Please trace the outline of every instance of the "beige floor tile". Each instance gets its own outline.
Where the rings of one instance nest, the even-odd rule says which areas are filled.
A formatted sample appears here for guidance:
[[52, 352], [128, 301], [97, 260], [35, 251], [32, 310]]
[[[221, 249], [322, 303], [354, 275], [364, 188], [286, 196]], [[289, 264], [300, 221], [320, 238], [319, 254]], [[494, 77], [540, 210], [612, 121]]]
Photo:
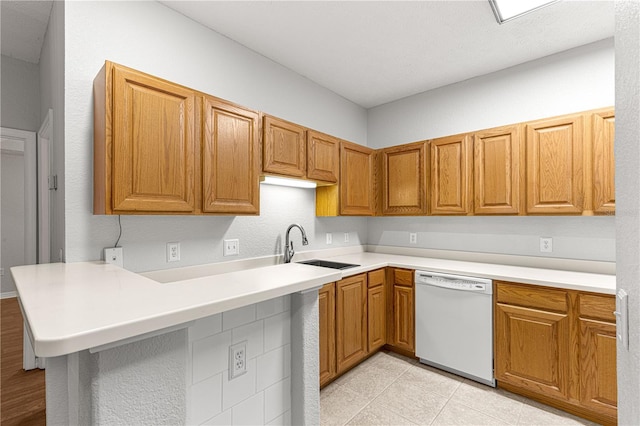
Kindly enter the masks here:
[[425, 384], [428, 386], [429, 390], [443, 396], [450, 397], [461, 384], [464, 379], [458, 376], [434, 368], [423, 364], [416, 364], [418, 365], [413, 365], [404, 373], [400, 376], [399, 381], [414, 383], [418, 385]]
[[428, 391], [428, 385], [417, 385], [413, 383], [397, 380], [386, 389], [373, 403], [386, 408], [418, 424], [430, 424], [435, 418], [447, 402], [447, 397]]
[[367, 360], [367, 364], [378, 366], [394, 372], [400, 373], [404, 372], [418, 361], [392, 352], [380, 351]]
[[494, 417], [510, 424], [517, 424], [523, 404], [524, 398], [510, 393], [500, 389], [496, 389], [466, 379], [451, 396], [451, 401], [468, 406], [489, 416]]
[[389, 425], [399, 426], [410, 425], [416, 425], [416, 424], [401, 416], [375, 403], [372, 403], [366, 407], [348, 423], [349, 426], [362, 425], [362, 426]]
[[523, 405], [518, 424], [521, 425], [583, 425], [596, 426], [597, 424], [582, 418], [574, 416], [561, 410], [556, 409], [534, 401], [528, 401]]
[[510, 424], [494, 417], [491, 417], [467, 406], [454, 401], [450, 401], [445, 406], [431, 425], [453, 425], [457, 426], [472, 425], [507, 425]]
[[411, 368], [412, 364], [404, 362], [388, 356], [378, 356], [376, 355], [340, 378], [336, 380], [338, 384], [358, 393], [372, 400], [380, 394], [406, 371]]
[[331, 389], [329, 393], [321, 392], [320, 401], [320, 425], [344, 425], [363, 409], [369, 402], [367, 398], [342, 386], [335, 385], [335, 388]]

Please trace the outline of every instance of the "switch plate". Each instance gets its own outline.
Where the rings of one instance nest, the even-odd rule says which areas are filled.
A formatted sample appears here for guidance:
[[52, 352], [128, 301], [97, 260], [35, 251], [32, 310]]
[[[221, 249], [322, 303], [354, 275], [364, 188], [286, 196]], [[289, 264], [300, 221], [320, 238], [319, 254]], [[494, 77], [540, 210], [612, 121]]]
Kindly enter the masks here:
[[410, 233], [409, 236], [409, 243], [412, 244], [417, 244], [417, 233]]
[[180, 243], [178, 242], [169, 242], [171, 243], [167, 243], [167, 262], [173, 262], [180, 261]]
[[624, 289], [619, 289], [616, 294], [616, 311], [613, 313], [616, 317], [616, 335], [618, 343], [625, 349], [629, 350], [629, 338], [628, 315], [628, 295]]
[[246, 365], [246, 352], [247, 342], [246, 340], [230, 346], [229, 349], [229, 380], [244, 374], [247, 372]]
[[544, 252], [549, 253], [553, 252], [553, 239], [550, 237], [541, 237], [540, 240], [540, 252]]
[[326, 244], [328, 245], [332, 244], [332, 234], [330, 233], [326, 233]]
[[239, 239], [227, 239], [229, 240], [224, 240], [223, 255], [224, 256], [234, 256], [239, 254]]
[[346, 232], [344, 234], [344, 242], [347, 243], [349, 242], [350, 238], [349, 234], [350, 233]]
[[104, 259], [107, 263], [114, 264], [119, 265], [117, 266], [123, 267], [123, 247], [114, 247], [112, 248], [104, 248]]

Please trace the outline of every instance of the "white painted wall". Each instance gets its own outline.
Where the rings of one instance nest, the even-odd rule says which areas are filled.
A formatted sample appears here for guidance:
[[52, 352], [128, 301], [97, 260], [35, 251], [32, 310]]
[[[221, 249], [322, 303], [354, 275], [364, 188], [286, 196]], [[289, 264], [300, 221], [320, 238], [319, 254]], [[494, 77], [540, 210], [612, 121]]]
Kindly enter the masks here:
[[637, 192], [640, 187], [640, 145], [639, 141], [640, 129], [640, 2], [618, 0], [616, 4], [616, 94], [616, 160], [617, 221], [616, 225], [617, 247], [617, 287], [626, 291], [629, 295], [629, 351], [618, 344], [617, 366], [618, 372], [618, 424], [623, 425], [636, 425], [640, 422], [640, 273], [638, 266], [640, 259], [640, 199]]
[[0, 232], [2, 236], [1, 251], [1, 266], [5, 272], [1, 278], [0, 293], [7, 294], [17, 291], [9, 267], [25, 264], [25, 235], [24, 170], [25, 164], [24, 153], [3, 150], [1, 156], [1, 193], [2, 197], [1, 204], [1, 228]]
[[[502, 125], [614, 105], [614, 44], [612, 38], [501, 71], [413, 96], [369, 110], [368, 133], [368, 145], [376, 148], [488, 128]], [[474, 216], [470, 217], [445, 217], [373, 218], [368, 221], [368, 243], [373, 244], [535, 256], [541, 256], [539, 249], [539, 236], [552, 237], [554, 252], [545, 256], [552, 257], [591, 260], [615, 261], [615, 217], [488, 217]], [[418, 232], [418, 245], [409, 245], [409, 232]]]
[[40, 125], [39, 65], [2, 55], [0, 59], [1, 91], [0, 126], [10, 128], [32, 131], [37, 131]]
[[[366, 111], [360, 107], [269, 60], [155, 2], [65, 2], [65, 147], [66, 223], [66, 246], [67, 262], [100, 259], [102, 248], [114, 245], [118, 235], [117, 218], [112, 216], [93, 216], [92, 211], [92, 132], [93, 126], [92, 81], [107, 59], [184, 85], [361, 144], [366, 144]], [[120, 243], [125, 249], [125, 268], [136, 271], [197, 264], [221, 260], [223, 238], [240, 238], [240, 258], [273, 254], [282, 249], [279, 240], [289, 223], [300, 222], [310, 235], [310, 248], [324, 247], [324, 231], [351, 232], [359, 234], [348, 243], [353, 245], [365, 242], [366, 220], [345, 218], [315, 219], [313, 192], [294, 189], [261, 188], [261, 217], [189, 217], [163, 216], [123, 217], [123, 235]], [[181, 241], [181, 262], [169, 264], [165, 261], [165, 244], [171, 241]]]

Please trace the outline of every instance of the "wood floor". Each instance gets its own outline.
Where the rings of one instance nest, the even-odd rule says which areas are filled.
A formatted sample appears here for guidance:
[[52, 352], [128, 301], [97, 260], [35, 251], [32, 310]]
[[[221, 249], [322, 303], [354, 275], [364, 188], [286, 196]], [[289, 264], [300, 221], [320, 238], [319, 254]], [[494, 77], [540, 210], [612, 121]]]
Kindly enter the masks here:
[[27, 372], [22, 369], [23, 320], [16, 298], [0, 299], [0, 326], [1, 330], [0, 339], [1, 354], [0, 361], [0, 422], [1, 426], [22, 425], [46, 425], [45, 408], [45, 374], [43, 370], [36, 369]]

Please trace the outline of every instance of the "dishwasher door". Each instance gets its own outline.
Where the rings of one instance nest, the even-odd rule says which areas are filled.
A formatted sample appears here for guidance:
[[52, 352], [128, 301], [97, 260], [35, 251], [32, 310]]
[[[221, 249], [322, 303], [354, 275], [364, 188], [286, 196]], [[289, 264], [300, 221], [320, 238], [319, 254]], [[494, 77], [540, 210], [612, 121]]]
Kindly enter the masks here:
[[493, 363], [493, 319], [492, 280], [422, 271], [416, 271], [415, 283], [416, 331], [416, 355], [421, 362], [462, 376], [495, 387]]

